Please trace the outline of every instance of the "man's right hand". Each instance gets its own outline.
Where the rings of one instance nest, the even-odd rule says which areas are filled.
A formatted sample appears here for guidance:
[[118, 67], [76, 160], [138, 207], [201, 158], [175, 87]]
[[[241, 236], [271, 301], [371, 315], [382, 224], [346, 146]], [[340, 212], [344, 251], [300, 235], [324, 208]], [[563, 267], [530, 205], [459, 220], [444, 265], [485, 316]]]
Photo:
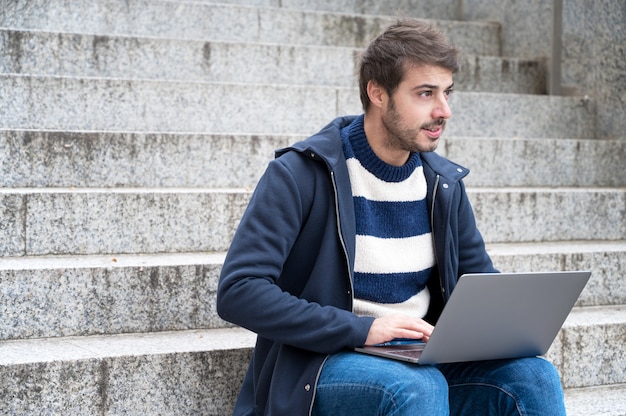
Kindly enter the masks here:
[[397, 338], [416, 339], [420, 339], [427, 342], [434, 328], [434, 327], [422, 319], [410, 317], [406, 315], [397, 314], [376, 318], [373, 322], [371, 326], [366, 340], [365, 345], [374, 345], [390, 341]]

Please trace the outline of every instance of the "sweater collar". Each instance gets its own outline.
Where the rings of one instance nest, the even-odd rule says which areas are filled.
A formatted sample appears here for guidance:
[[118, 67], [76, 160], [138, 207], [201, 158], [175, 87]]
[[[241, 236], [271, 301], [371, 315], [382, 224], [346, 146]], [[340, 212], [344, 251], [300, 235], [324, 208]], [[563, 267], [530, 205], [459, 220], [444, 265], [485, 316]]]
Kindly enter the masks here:
[[364, 129], [364, 116], [362, 115], [355, 119], [352, 123], [341, 130], [341, 134], [345, 156], [348, 158], [355, 157], [365, 169], [380, 179], [389, 182], [400, 182], [408, 178], [414, 171], [417, 167], [421, 166], [421, 161], [419, 153], [412, 153], [406, 163], [401, 166], [390, 165], [379, 158], [374, 152], [368, 142]]

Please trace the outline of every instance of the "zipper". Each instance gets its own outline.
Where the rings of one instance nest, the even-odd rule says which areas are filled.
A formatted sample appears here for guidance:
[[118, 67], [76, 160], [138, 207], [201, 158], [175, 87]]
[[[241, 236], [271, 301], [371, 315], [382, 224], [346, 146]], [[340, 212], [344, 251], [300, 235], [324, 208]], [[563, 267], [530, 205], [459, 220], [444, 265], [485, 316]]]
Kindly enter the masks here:
[[[339, 212], [338, 193], [334, 171], [331, 170], [330, 173], [332, 186], [333, 188], [335, 203], [335, 209], [338, 235], [343, 251], [345, 257], [348, 274], [348, 278], [350, 286], [350, 310], [353, 311], [354, 295], [354, 290], [351, 271], [349, 265], [350, 264], [348, 254], [343, 236], [341, 230], [340, 217]], [[328, 354], [318, 369], [313, 389], [313, 392], [309, 410], [309, 416], [311, 416], [316, 395], [317, 384], [324, 365], [330, 356]]]
[[[439, 264], [439, 258], [437, 252], [435, 237], [434, 217], [435, 207], [435, 202], [438, 188], [440, 180], [440, 175], [437, 173], [435, 181], [432, 195], [432, 199], [430, 215], [431, 229], [431, 234], [434, 254], [438, 264]], [[442, 274], [440, 269], [439, 276], [440, 290], [445, 303], [445, 290], [443, 286]]]
[[338, 194], [334, 171], [330, 172], [335, 199], [335, 210], [336, 214], [337, 230], [344, 254], [345, 257], [350, 287], [350, 293], [351, 301], [350, 310], [353, 311], [354, 295], [354, 290], [352, 278], [352, 272], [349, 266], [350, 262], [344, 239], [343, 239], [341, 227], [339, 211]]
[[326, 355], [322, 363], [318, 369], [313, 389], [314, 389], [310, 405], [308, 416], [311, 416], [314, 404], [316, 393], [317, 386], [323, 367], [330, 356], [331, 355]]

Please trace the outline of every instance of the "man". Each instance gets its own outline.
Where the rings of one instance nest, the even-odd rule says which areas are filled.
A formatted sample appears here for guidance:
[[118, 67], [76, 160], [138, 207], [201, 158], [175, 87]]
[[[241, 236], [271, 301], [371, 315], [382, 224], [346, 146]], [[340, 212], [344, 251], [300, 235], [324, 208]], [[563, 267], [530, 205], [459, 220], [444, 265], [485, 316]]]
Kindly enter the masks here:
[[418, 366], [353, 352], [353, 348], [406, 337], [428, 341], [438, 316], [461, 274], [473, 272], [496, 272], [486, 251], [461, 180], [469, 171], [433, 153], [451, 115], [448, 101], [453, 89], [453, 75], [458, 69], [457, 52], [440, 33], [420, 22], [408, 20], [392, 25], [369, 45], [360, 60], [360, 92], [365, 115], [338, 118], [315, 135], [278, 152], [260, 180], [235, 235], [223, 267], [218, 290], [217, 308], [222, 318], [259, 334], [252, 359], [235, 407], [235, 415], [445, 415], [449, 414], [564, 415], [561, 382], [553, 366], [541, 358], [463, 363], [434, 366]]

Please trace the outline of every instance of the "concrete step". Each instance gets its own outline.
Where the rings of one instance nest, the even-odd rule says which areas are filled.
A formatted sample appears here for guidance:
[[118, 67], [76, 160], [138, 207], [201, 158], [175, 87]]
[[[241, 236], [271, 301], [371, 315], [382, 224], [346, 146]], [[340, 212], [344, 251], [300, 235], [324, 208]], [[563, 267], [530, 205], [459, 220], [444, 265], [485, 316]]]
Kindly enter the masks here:
[[[0, 56], [0, 72], [7, 73], [54, 76], [128, 78], [194, 81], [319, 85], [347, 87], [357, 87], [355, 58], [360, 49], [343, 47], [215, 42], [130, 37], [108, 37], [64, 33], [0, 30], [0, 49], [9, 52]], [[544, 62], [492, 57], [465, 56], [459, 73], [455, 78], [455, 87], [460, 91], [476, 91], [541, 94], [546, 92], [546, 70]]]
[[[170, 253], [162, 254], [79, 256], [7, 257], [0, 259], [0, 279], [3, 289], [0, 295], [0, 339], [18, 339], [182, 330], [230, 327], [218, 317], [215, 308], [215, 295], [224, 253]], [[504, 271], [592, 270], [592, 277], [577, 302], [577, 306], [613, 306], [626, 304], [626, 285], [623, 278], [626, 268], [626, 241], [616, 242], [577, 242], [489, 245], [488, 249], [497, 267]]]
[[[0, 95], [15, 98], [0, 102], [0, 129], [26, 129], [178, 132], [276, 134], [310, 134], [317, 131], [337, 115], [362, 113], [357, 90], [352, 88], [259, 84], [241, 84], [124, 80], [89, 78], [41, 77], [15, 75], [0, 75]], [[453, 117], [448, 126], [448, 134], [454, 136], [560, 138], [593, 138], [593, 115], [589, 108], [593, 104], [578, 97], [567, 97], [469, 92], [457, 92], [451, 102]]]
[[561, 373], [564, 388], [575, 388], [626, 383], [626, 305], [575, 308], [570, 314], [545, 357], [555, 364]]
[[[149, 189], [143, 188], [14, 188], [0, 188], [0, 203], [3, 219], [3, 232], [0, 236], [0, 256], [33, 256], [42, 255], [222, 251], [227, 248], [250, 197], [251, 190], [238, 189], [170, 188]], [[468, 189], [469, 198], [473, 203], [478, 225], [487, 243], [577, 240], [621, 240], [626, 234], [626, 219], [623, 214], [626, 192], [625, 188], [482, 188]]]
[[626, 240], [610, 241], [589, 241], [565, 241], [553, 242], [488, 244], [487, 249], [497, 268], [504, 272], [516, 272], [531, 271], [536, 272], [552, 270], [588, 270], [593, 271], [591, 277], [577, 302], [577, 306], [626, 305], [626, 272]]
[[[0, 130], [0, 187], [209, 187], [213, 188], [254, 187], [277, 149], [307, 137], [291, 135], [199, 134], [59, 131], [18, 130]], [[626, 157], [626, 141], [609, 140], [453, 137], [446, 135], [437, 152], [469, 168], [471, 172], [464, 182], [471, 187], [545, 187], [549, 186], [584, 187], [619, 187], [626, 182], [626, 170], [621, 168]]]
[[626, 142], [617, 140], [529, 138], [511, 137], [452, 137], [447, 133], [438, 150], [439, 153], [470, 169], [471, 173], [465, 180], [467, 185], [473, 187], [545, 187], [622, 187], [626, 182], [626, 169], [622, 168], [626, 155]]
[[546, 61], [542, 59], [531, 60], [527, 59], [473, 56], [463, 55], [461, 62], [461, 68], [454, 78], [455, 88], [459, 91], [475, 91], [501, 93], [530, 94], [547, 94], [547, 70]]
[[106, 132], [105, 132], [14, 130], [0, 130], [0, 187], [77, 187], [216, 188], [253, 188], [276, 150], [306, 137], [283, 135], [210, 134]]
[[3, 393], [0, 399], [0, 415], [29, 415], [42, 412], [69, 416], [130, 414], [137, 415], [221, 415], [230, 414], [248, 363], [255, 337], [247, 331], [222, 329], [216, 330], [167, 332], [163, 333], [30, 340], [26, 341], [0, 341], [0, 377]]
[[[54, 414], [62, 412], [67, 415], [84, 414], [121, 414], [131, 409], [138, 414], [229, 414], [244, 373], [254, 341], [254, 335], [243, 329], [227, 329], [104, 336], [55, 338], [27, 340], [0, 341], [0, 377], [3, 381], [4, 400], [0, 401], [0, 411], [4, 414], [27, 414], [34, 409], [45, 409]], [[589, 393], [607, 394], [607, 400], [615, 400], [623, 390], [625, 358], [623, 342], [614, 344], [609, 348], [601, 343], [619, 341], [626, 333], [626, 311], [605, 308], [600, 311], [575, 310], [568, 319], [547, 358], [555, 363], [562, 375], [567, 392], [568, 409], [579, 414], [588, 408]], [[570, 344], [563, 353], [556, 354], [552, 351], [563, 346], [571, 336], [584, 340], [586, 345]], [[603, 386], [584, 390], [573, 386], [583, 383], [587, 387], [595, 386], [594, 382], [607, 383]], [[596, 326], [579, 326], [576, 321], [596, 320]], [[623, 405], [619, 400], [612, 414], [619, 415]], [[590, 412], [585, 415], [607, 414]], [[605, 328], [599, 332], [593, 328]]]
[[533, 138], [568, 138], [572, 139], [581, 138], [586, 139], [595, 137], [594, 130], [594, 110], [595, 104], [586, 97], [566, 97], [474, 92], [459, 93], [454, 95], [451, 100], [452, 118], [448, 123], [447, 134], [454, 136]]
[[[430, 16], [434, 18], [445, 19], [458, 19], [457, 11], [458, 5], [456, 1], [444, 0], [421, 0], [418, 8], [412, 0], [394, 0], [382, 2], [377, 2], [357, 0], [319, 0], [312, 2], [309, 0], [226, 0], [230, 4], [242, 4], [263, 6], [270, 7], [281, 7], [290, 9], [303, 10], [332, 11], [342, 13], [356, 13], [382, 15], [396, 15], [399, 11], [403, 11], [402, 15], [420, 17]], [[196, 0], [197, 2], [209, 4], [214, 3], [221, 3], [226, 2], [223, 0]], [[179, 2], [188, 0], [171, 0]]]
[[66, 254], [151, 253], [202, 252], [221, 251], [227, 248], [240, 218], [249, 200], [250, 192], [242, 189], [122, 189], [73, 189], [69, 188], [15, 189], [0, 188], [0, 204], [2, 208], [4, 232], [0, 236], [0, 256], [10, 256]]
[[0, 281], [3, 289], [0, 295], [0, 339], [17, 339], [167, 331], [229, 327], [230, 325], [219, 318], [215, 309], [216, 289], [225, 253], [189, 253], [175, 254], [168, 253], [155, 255], [63, 256], [4, 258], [0, 259]]
[[565, 397], [567, 416], [626, 416], [626, 400], [623, 399], [626, 397], [626, 384], [613, 385], [565, 390]]
[[468, 190], [468, 194], [474, 208], [477, 223], [486, 242], [491, 243], [578, 240], [621, 240], [626, 234], [626, 217], [623, 210], [626, 205], [626, 189], [622, 188], [473, 188]]
[[[353, 7], [348, 14], [260, 6], [256, 7], [247, 5], [147, 0], [135, 0], [121, 3], [115, 0], [103, 0], [78, 4], [70, 4], [62, 0], [14, 0], [0, 10], [0, 27], [14, 29], [93, 34], [108, 36], [124, 35], [214, 41], [246, 42], [363, 47], [390, 23], [396, 20], [395, 7], [392, 16], [355, 15]], [[447, 34], [448, 38], [466, 53], [472, 55], [498, 56], [500, 52], [500, 25], [492, 22], [463, 22], [448, 20], [430, 21]], [[419, 7], [421, 17], [428, 17], [428, 9]], [[410, 6], [408, 12], [403, 10], [401, 14], [408, 15], [417, 8]], [[372, 6], [380, 2], [366, 2]]]

